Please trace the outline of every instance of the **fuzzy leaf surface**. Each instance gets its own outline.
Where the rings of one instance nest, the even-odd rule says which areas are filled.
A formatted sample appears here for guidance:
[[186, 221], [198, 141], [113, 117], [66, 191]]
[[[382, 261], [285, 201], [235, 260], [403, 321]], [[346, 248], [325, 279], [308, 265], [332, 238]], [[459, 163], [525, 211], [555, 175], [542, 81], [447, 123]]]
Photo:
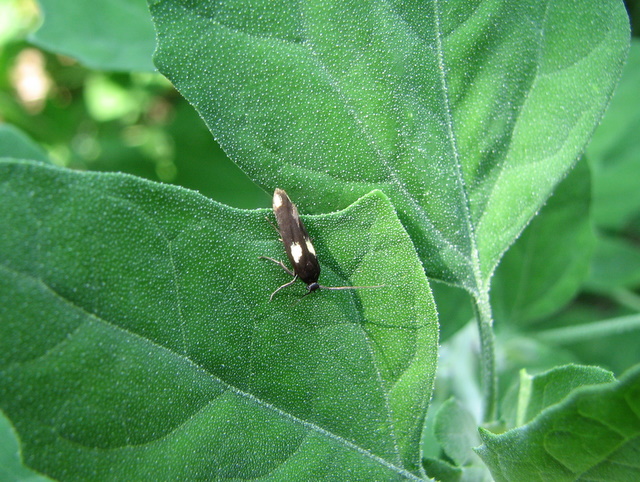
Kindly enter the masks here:
[[267, 210], [244, 211], [218, 204], [192, 191], [119, 174], [80, 173], [33, 163], [10, 161], [0, 163], [0, 227], [0, 404], [22, 441], [22, 454], [28, 466], [55, 478], [97, 479], [107, 474], [116, 480], [223, 478], [344, 479], [349, 473], [365, 480], [410, 479], [420, 474], [419, 438], [431, 391], [437, 354], [437, 323], [433, 300], [418, 258], [386, 195], [375, 191], [344, 211], [305, 219], [323, 268], [320, 280], [325, 285], [386, 285], [379, 289], [316, 292], [296, 304], [306, 287], [298, 283], [269, 302], [269, 293], [291, 278], [281, 269], [257, 256], [285, 257], [282, 245], [266, 219]]
[[330, 1], [288, 2], [149, 0], [158, 35], [155, 64], [197, 109], [224, 150], [251, 178], [266, 188], [283, 187], [306, 212], [325, 212], [342, 207], [377, 187], [389, 196], [417, 248], [429, 276], [460, 286], [477, 295], [487, 291], [490, 277], [501, 256], [575, 162], [602, 115], [619, 76], [629, 44], [628, 18], [620, 0], [577, 1], [487, 2], [460, 0], [445, 2], [391, 1]]

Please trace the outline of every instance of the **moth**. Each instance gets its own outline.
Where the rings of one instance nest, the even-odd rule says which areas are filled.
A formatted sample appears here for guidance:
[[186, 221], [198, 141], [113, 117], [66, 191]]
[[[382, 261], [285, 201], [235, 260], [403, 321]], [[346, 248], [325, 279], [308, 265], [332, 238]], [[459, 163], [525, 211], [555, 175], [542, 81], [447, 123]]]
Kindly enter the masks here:
[[270, 302], [274, 295], [284, 288], [292, 285], [300, 278], [307, 286], [307, 292], [303, 297], [319, 289], [340, 290], [370, 288], [378, 288], [382, 286], [351, 286], [329, 287], [320, 285], [318, 281], [321, 270], [313, 244], [303, 223], [299, 216], [297, 208], [284, 190], [276, 188], [273, 197], [273, 210], [277, 221], [279, 234], [284, 245], [287, 256], [294, 270], [291, 270], [281, 261], [265, 256], [259, 258], [270, 260], [285, 270], [293, 279], [279, 287], [270, 295]]

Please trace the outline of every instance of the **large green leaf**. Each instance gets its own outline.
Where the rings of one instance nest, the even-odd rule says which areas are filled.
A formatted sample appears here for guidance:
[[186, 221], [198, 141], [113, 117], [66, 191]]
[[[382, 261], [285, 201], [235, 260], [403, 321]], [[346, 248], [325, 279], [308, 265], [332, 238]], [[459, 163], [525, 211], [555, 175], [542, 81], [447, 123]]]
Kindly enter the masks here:
[[371, 193], [343, 212], [305, 218], [323, 267], [321, 282], [326, 285], [385, 285], [377, 289], [317, 292], [298, 302], [305, 285], [293, 285], [269, 302], [269, 294], [289, 277], [283, 270], [257, 256], [284, 257], [283, 247], [265, 217], [267, 210], [246, 211], [222, 206], [192, 191], [117, 174], [80, 173], [33, 163], [0, 162], [0, 227], [0, 404], [21, 437], [23, 459], [38, 471], [57, 478], [134, 480], [272, 477], [279, 480], [345, 479], [388, 480], [421, 476], [419, 440], [432, 385], [437, 353], [437, 327], [434, 305], [421, 264], [388, 199], [380, 192]]
[[602, 234], [598, 239], [597, 247], [593, 258], [589, 277], [586, 281], [586, 289], [598, 293], [613, 293], [618, 290], [625, 289], [633, 290], [640, 287], [640, 248], [635, 242]]
[[11, 125], [7, 124], [0, 124], [0, 157], [8, 157], [30, 159], [48, 163], [51, 162], [46, 152], [23, 132]]
[[[560, 401], [557, 391], [565, 395], [568, 387], [566, 373], [551, 377], [534, 390], [534, 404], [537, 409], [547, 407], [528, 424], [499, 435], [494, 435], [486, 431], [481, 432], [484, 444], [478, 451], [497, 481], [525, 480], [530, 481], [615, 480], [637, 480], [640, 473], [640, 461], [638, 457], [640, 434], [640, 370], [638, 366], [618, 382], [602, 383], [607, 378], [606, 374], [598, 375], [585, 373], [588, 383], [601, 383], [575, 389], [566, 399]], [[582, 374], [580, 382], [586, 381]]]
[[638, 109], [638, 86], [640, 82], [640, 39], [634, 38], [631, 44], [628, 61], [625, 67], [618, 87], [602, 123], [595, 132], [587, 152], [594, 170], [594, 215], [598, 226], [612, 230], [623, 230], [629, 222], [638, 217], [640, 205], [640, 141], [638, 134], [640, 127], [640, 109]]
[[20, 459], [20, 450], [18, 441], [8, 419], [0, 412], [0, 480], [11, 482], [45, 482], [51, 480], [34, 472], [24, 467]]
[[591, 198], [591, 179], [587, 163], [583, 161], [563, 180], [547, 203], [505, 255], [494, 276], [491, 290], [494, 312], [496, 321], [505, 325], [522, 324], [548, 316], [562, 307], [575, 296], [588, 274], [596, 239], [590, 216]]
[[623, 4], [619, 0], [504, 2], [496, 1], [402, 2], [393, 0], [289, 2], [150, 0], [150, 8], [158, 33], [157, 66], [196, 107], [223, 148], [255, 181], [266, 187], [284, 186], [306, 211], [320, 212], [343, 206], [375, 187], [389, 195], [415, 244], [429, 275], [478, 293], [486, 293], [490, 276], [501, 256], [579, 156], [601, 116], [616, 83], [628, 48], [629, 26]]
[[43, 12], [43, 23], [40, 29], [32, 35], [32, 41], [45, 49], [70, 56], [91, 67], [99, 70], [134, 71], [153, 71], [152, 56], [155, 45], [155, 36], [145, 0], [94, 0], [90, 2], [79, 2], [72, 0], [38, 0]]

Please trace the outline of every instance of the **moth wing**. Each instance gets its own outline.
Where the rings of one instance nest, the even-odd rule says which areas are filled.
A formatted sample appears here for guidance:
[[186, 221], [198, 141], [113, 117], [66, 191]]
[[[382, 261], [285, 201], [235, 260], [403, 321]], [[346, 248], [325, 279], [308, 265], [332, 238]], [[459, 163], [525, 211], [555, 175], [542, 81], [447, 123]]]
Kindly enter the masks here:
[[317, 282], [320, 272], [320, 268], [313, 245], [304, 224], [300, 218], [297, 209], [283, 189], [276, 189], [274, 193], [273, 203], [273, 207], [282, 240], [288, 257], [293, 267], [294, 273], [307, 284], [313, 283]]

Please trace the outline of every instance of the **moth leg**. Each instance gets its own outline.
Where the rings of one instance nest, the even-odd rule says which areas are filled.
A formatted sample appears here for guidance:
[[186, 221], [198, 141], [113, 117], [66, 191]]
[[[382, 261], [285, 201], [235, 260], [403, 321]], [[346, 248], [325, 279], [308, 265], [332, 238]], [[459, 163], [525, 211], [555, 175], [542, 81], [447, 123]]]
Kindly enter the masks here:
[[290, 276], [295, 277], [296, 277], [295, 273], [293, 272], [280, 261], [273, 258], [268, 257], [264, 256], [259, 256], [259, 258], [269, 260], [277, 264], [285, 270]]
[[[280, 232], [277, 226], [270, 220], [268, 216], [265, 216], [265, 218], [278, 234], [280, 237]], [[280, 240], [281, 241], [282, 241], [281, 237]]]
[[282, 289], [286, 287], [290, 286], [295, 283], [298, 278], [297, 275], [294, 275], [293, 279], [291, 281], [284, 284], [275, 290], [270, 296], [270, 300], [271, 302], [273, 298], [276, 293]]

